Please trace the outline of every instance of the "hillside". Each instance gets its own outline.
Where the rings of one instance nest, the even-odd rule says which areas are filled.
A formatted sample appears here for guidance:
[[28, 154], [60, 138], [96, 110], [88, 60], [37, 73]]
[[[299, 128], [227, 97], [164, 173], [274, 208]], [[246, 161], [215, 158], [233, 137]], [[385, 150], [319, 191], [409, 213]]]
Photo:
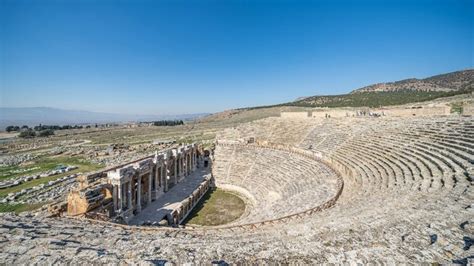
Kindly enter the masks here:
[[454, 91], [419, 91], [407, 90], [393, 91], [371, 92], [364, 92], [341, 95], [325, 96], [315, 96], [306, 98], [303, 100], [282, 104], [284, 106], [318, 107], [374, 107], [398, 105], [428, 101], [440, 98], [453, 96], [463, 94], [472, 93], [474, 90], [473, 86], [465, 89]]
[[368, 86], [352, 91], [351, 94], [369, 92], [384, 92], [409, 91], [420, 91], [449, 92], [463, 90], [474, 84], [474, 70], [470, 69], [470, 70], [459, 71], [438, 75], [423, 79], [412, 78], [394, 82], [383, 83], [379, 83]]
[[308, 97], [288, 103], [280, 104], [286, 106], [317, 107], [374, 107], [396, 105], [428, 101], [440, 98], [453, 96], [461, 94], [472, 93], [474, 90], [474, 70], [467, 70], [438, 75], [423, 79], [409, 79], [387, 83], [380, 83], [357, 89], [348, 94], [323, 96], [316, 96]]
[[[238, 123], [251, 121], [271, 116], [277, 116], [283, 111], [306, 111], [316, 107], [331, 107], [335, 108], [346, 107], [369, 107], [392, 106], [433, 101], [443, 101], [443, 99], [450, 101], [464, 101], [471, 98], [474, 91], [474, 70], [466, 70], [433, 76], [422, 80], [414, 79], [399, 81], [390, 84], [397, 84], [399, 89], [386, 91], [363, 91], [364, 88], [373, 87], [377, 85], [373, 85], [356, 90], [348, 94], [320, 96], [300, 97], [291, 102], [273, 105], [234, 109], [213, 114], [200, 119], [199, 122], [208, 122], [225, 121], [228, 123]], [[416, 83], [419, 81], [425, 85], [429, 83], [431, 87], [436, 89], [416, 90], [408, 88], [403, 88], [403, 84]], [[441, 87], [450, 89], [442, 90], [436, 90]]]

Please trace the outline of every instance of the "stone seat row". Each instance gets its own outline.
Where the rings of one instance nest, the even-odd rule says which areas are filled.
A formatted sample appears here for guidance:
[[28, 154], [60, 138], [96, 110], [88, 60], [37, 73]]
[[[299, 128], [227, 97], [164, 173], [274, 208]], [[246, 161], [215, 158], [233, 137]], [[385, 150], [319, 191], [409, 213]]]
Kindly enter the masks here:
[[425, 190], [429, 188], [437, 189], [444, 186], [454, 187], [456, 182], [460, 181], [464, 181], [462, 177], [466, 175], [466, 169], [462, 167], [468, 163], [460, 163], [452, 159], [456, 155], [447, 156], [437, 150], [428, 148], [422, 144], [417, 143], [413, 144], [407, 144], [407, 140], [401, 140], [397, 144], [394, 137], [385, 142], [378, 137], [361, 140], [354, 140], [348, 143], [336, 153], [340, 154], [337, 158], [341, 161], [350, 157], [358, 163], [365, 165], [374, 173], [385, 187], [393, 187], [397, 185], [402, 185], [411, 180], [417, 180], [416, 177], [423, 181], [419, 188]]
[[[256, 222], [276, 218], [309, 209], [322, 203], [336, 193], [336, 181], [332, 171], [322, 163], [291, 153], [273, 150], [238, 147], [224, 147], [217, 145], [215, 152], [215, 160], [213, 166], [213, 172], [217, 182], [227, 183], [244, 188], [256, 198], [250, 214], [242, 223]], [[245, 162], [249, 154], [253, 154], [251, 165], [240, 164], [241, 161]], [[225, 154], [232, 154], [230, 157]], [[226, 158], [221, 160], [218, 158]]]
[[281, 143], [295, 144], [300, 141], [309, 130], [314, 126], [314, 122], [311, 120], [306, 121], [304, 120], [294, 120], [271, 117], [269, 118], [242, 124], [235, 128], [223, 130], [218, 136], [219, 139], [240, 139], [246, 137], [255, 137], [261, 140], [272, 140], [272, 142]]

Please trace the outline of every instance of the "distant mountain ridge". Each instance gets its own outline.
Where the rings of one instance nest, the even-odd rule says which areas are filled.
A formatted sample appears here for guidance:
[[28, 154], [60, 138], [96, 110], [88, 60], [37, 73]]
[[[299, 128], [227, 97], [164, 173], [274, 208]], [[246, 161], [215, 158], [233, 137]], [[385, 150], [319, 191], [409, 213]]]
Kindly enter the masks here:
[[438, 98], [449, 97], [462, 94], [474, 94], [474, 68], [465, 70], [442, 74], [422, 79], [415, 78], [392, 82], [375, 84], [358, 89], [346, 94], [334, 95], [318, 95], [306, 97], [300, 97], [291, 102], [265, 106], [258, 106], [240, 109], [255, 109], [271, 107], [291, 106], [308, 107], [312, 108], [317, 107], [327, 107], [331, 108], [346, 107], [374, 107], [398, 105], [430, 101]]
[[208, 115], [207, 113], [175, 115], [144, 115], [104, 113], [79, 110], [70, 110], [47, 107], [17, 107], [19, 108], [0, 107], [0, 130], [3, 130], [7, 126], [12, 125], [19, 126], [26, 125], [31, 126], [40, 124], [49, 125], [71, 125], [78, 124], [101, 123], [137, 122], [163, 120], [172, 120], [176, 119], [183, 120], [187, 120], [194, 119]]
[[350, 94], [368, 92], [387, 92], [402, 91], [406, 90], [410, 91], [426, 91], [449, 92], [467, 89], [474, 86], [474, 69], [468, 69], [434, 76], [423, 79], [412, 78], [393, 82], [379, 83], [371, 85], [352, 91]]

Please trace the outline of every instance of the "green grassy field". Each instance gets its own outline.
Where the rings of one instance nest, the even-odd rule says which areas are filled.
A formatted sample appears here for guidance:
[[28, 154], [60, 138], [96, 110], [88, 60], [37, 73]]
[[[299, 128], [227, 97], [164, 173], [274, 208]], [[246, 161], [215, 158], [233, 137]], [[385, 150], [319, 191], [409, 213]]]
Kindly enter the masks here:
[[213, 190], [209, 190], [189, 215], [184, 223], [185, 224], [192, 224], [204, 226], [213, 226], [225, 224], [233, 221], [241, 217], [245, 210], [245, 204], [242, 199], [234, 194], [224, 190], [218, 189]]
[[[78, 157], [70, 157], [61, 156], [57, 157], [42, 158], [37, 160], [32, 164], [24, 167], [27, 168], [37, 167], [40, 168], [32, 172], [28, 174], [30, 174], [47, 171], [55, 168], [59, 165], [73, 165], [78, 167], [78, 168], [69, 172], [47, 177], [32, 180], [10, 188], [0, 189], [0, 197], [4, 197], [10, 193], [20, 191], [23, 189], [32, 187], [69, 175], [80, 172], [84, 173], [94, 171], [99, 169], [103, 167], [103, 166], [85, 161]], [[24, 173], [23, 173], [20, 175], [29, 175]], [[22, 169], [20, 166], [16, 169]], [[1, 169], [2, 171], [5, 169]]]
[[[29, 175], [41, 171], [41, 169], [36, 169], [36, 167], [34, 166], [23, 167], [15, 166], [1, 166], [0, 169], [0, 180], [12, 178], [19, 176]], [[21, 172], [14, 173], [17, 171], [20, 170]]]
[[27, 204], [6, 204], [0, 203], [0, 212], [13, 212], [18, 213], [26, 211], [31, 211], [39, 208], [43, 206], [48, 203]]
[[[12, 178], [20, 176], [32, 175], [38, 173], [44, 172], [55, 169], [58, 165], [74, 165], [78, 166], [82, 165], [84, 166], [89, 164], [77, 157], [67, 157], [63, 156], [55, 157], [48, 157], [44, 156], [44, 157], [39, 158], [24, 166], [4, 166], [0, 167], [0, 180]], [[13, 172], [15, 171], [20, 171], [17, 173]]]

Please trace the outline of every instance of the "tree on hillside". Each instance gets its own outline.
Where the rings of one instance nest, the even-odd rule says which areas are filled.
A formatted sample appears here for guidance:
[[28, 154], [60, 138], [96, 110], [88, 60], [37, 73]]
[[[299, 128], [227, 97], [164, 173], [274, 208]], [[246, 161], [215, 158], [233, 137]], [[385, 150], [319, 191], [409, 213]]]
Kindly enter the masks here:
[[20, 131], [19, 137], [24, 138], [32, 138], [36, 136], [35, 130], [34, 132], [32, 129], [27, 129], [29, 130], [25, 130], [21, 132]]
[[7, 126], [5, 130], [8, 132], [16, 131], [20, 131], [20, 127], [16, 126]]
[[159, 121], [156, 121], [152, 122], [154, 126], [171, 126], [182, 125], [184, 124], [183, 120], [163, 120]]
[[45, 130], [39, 131], [37, 134], [38, 137], [44, 137], [52, 135], [54, 135], [54, 131], [51, 129], [47, 129]]

